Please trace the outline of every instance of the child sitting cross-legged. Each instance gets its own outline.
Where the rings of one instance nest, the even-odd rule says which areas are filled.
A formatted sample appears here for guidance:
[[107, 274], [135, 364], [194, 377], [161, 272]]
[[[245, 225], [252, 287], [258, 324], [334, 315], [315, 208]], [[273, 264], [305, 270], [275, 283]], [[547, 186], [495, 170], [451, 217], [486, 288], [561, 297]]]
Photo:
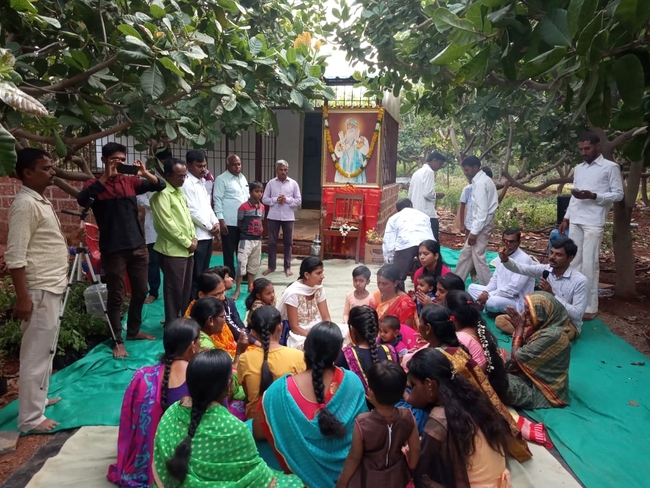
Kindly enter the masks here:
[[403, 342], [402, 335], [400, 332], [401, 326], [398, 318], [391, 315], [385, 315], [379, 322], [379, 336], [377, 339], [378, 344], [387, 345], [391, 345], [395, 350], [397, 354], [400, 358], [404, 357], [408, 351], [406, 344]]
[[420, 454], [420, 444], [417, 426], [414, 417], [408, 409], [394, 407], [401, 398], [407, 383], [407, 375], [398, 364], [386, 361], [372, 364], [367, 374], [369, 386], [367, 395], [374, 408], [371, 412], [360, 414], [355, 420], [351, 448], [335, 488], [358, 488], [388, 486], [396, 488], [404, 488], [409, 482], [411, 478], [409, 470], [417, 465]]

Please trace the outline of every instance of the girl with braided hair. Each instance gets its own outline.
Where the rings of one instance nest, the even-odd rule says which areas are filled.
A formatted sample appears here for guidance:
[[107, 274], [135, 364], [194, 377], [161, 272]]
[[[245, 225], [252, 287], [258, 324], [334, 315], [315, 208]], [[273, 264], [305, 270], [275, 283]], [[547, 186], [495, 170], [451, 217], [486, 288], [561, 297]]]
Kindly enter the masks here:
[[[456, 372], [484, 394], [508, 423], [511, 433], [508, 444], [508, 452], [520, 462], [529, 459], [532, 455], [527, 446], [526, 442], [523, 438], [521, 432], [509, 411], [499, 398], [482, 369], [476, 363], [472, 358], [468, 350], [459, 340], [448, 310], [443, 306], [436, 304], [424, 306], [419, 321], [419, 334], [429, 344], [414, 354], [405, 356], [402, 366], [409, 372], [411, 358], [421, 351], [428, 349], [436, 349], [443, 353], [452, 364]], [[412, 408], [421, 432], [423, 431], [427, 416], [423, 417], [419, 408]], [[406, 393], [405, 398], [406, 402], [410, 404], [410, 395]]]
[[269, 305], [275, 307], [276, 303], [274, 285], [268, 278], [258, 278], [253, 283], [253, 287], [245, 301], [246, 310], [249, 312], [246, 321], [247, 325], [250, 325], [251, 315], [257, 309], [265, 305]]
[[247, 398], [246, 417], [250, 419], [256, 414], [259, 400], [274, 380], [286, 374], [295, 374], [305, 370], [304, 353], [296, 349], [283, 346], [279, 343], [282, 332], [282, 321], [280, 312], [275, 308], [269, 305], [263, 305], [252, 312], [249, 321], [251, 333], [257, 340], [255, 347], [251, 347], [240, 356], [237, 368], [238, 379], [243, 387]]
[[410, 361], [408, 379], [412, 389], [410, 401], [418, 408], [430, 410], [421, 441], [421, 454], [413, 475], [415, 486], [425, 488], [443, 486], [449, 488], [463, 487], [490, 488], [507, 488], [511, 486], [509, 472], [506, 468], [505, 455], [510, 438], [508, 424], [485, 396], [457, 372], [445, 354], [435, 348], [428, 348], [416, 353]]
[[200, 353], [193, 358], [187, 369], [187, 381], [190, 397], [171, 406], [165, 413], [158, 427], [154, 444], [154, 478], [157, 486], [210, 486], [299, 488], [305, 486], [297, 476], [284, 474], [270, 469], [259, 455], [253, 438], [248, 427], [230, 414], [223, 404], [232, 392], [232, 360], [224, 350], [209, 350]]
[[508, 380], [503, 359], [499, 352], [496, 339], [487, 327], [482, 318], [479, 307], [474, 301], [469, 293], [462, 291], [449, 291], [446, 296], [446, 306], [449, 311], [450, 317], [456, 328], [459, 341], [468, 349], [472, 357], [487, 376], [490, 383], [500, 399], [504, 399], [508, 388]]
[[287, 375], [273, 382], [262, 398], [261, 407], [253, 421], [254, 434], [266, 438], [285, 472], [295, 472], [309, 488], [331, 488], [335, 485], [351, 446], [354, 421], [358, 414], [367, 411], [365, 393], [362, 383], [356, 375], [351, 372], [338, 368], [334, 364], [343, 344], [343, 338], [339, 326], [330, 322], [321, 322], [311, 327], [304, 344], [304, 353], [307, 370], [292, 376]]
[[335, 364], [339, 367], [352, 371], [360, 378], [366, 391], [368, 387], [368, 381], [366, 375], [372, 365], [380, 361], [388, 361], [399, 362], [394, 347], [388, 344], [378, 344], [377, 339], [379, 332], [379, 326], [377, 312], [368, 305], [353, 307], [349, 313], [348, 321], [351, 344], [343, 348]]
[[109, 467], [107, 479], [118, 486], [151, 486], [153, 482], [151, 467], [154, 437], [156, 429], [165, 409], [188, 394], [185, 375], [188, 363], [200, 349], [200, 327], [194, 320], [178, 318], [163, 329], [163, 340], [164, 352], [158, 365], [140, 368], [135, 373], [126, 391], [122, 405], [118, 435], [118, 455], [117, 462]]

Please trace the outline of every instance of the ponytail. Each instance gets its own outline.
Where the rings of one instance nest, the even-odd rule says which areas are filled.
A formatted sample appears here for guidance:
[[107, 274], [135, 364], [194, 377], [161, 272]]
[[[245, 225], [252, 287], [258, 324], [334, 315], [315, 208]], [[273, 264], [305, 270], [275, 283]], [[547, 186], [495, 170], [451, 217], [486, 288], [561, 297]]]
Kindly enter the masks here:
[[326, 437], [344, 437], [346, 433], [345, 427], [327, 408], [325, 404], [325, 396], [323, 379], [323, 375], [325, 367], [322, 361], [318, 361], [312, 365], [312, 381], [314, 390], [320, 409], [318, 412], [318, 423], [321, 434]]
[[268, 363], [268, 358], [270, 343], [272, 332], [275, 332], [282, 321], [279, 311], [274, 307], [268, 305], [264, 305], [253, 312], [250, 317], [250, 327], [260, 338], [264, 353], [260, 380], [259, 393], [260, 397], [268, 388], [274, 380], [274, 377]]
[[163, 377], [161, 383], [161, 405], [164, 411], [168, 406], [167, 402], [168, 386], [171, 367], [173, 360], [172, 356], [163, 356], [164, 364], [164, 372]]
[[192, 449], [191, 442], [194, 435], [203, 415], [207, 409], [208, 404], [198, 406], [192, 406], [189, 428], [187, 437], [176, 447], [173, 457], [166, 461], [166, 467], [170, 475], [183, 484], [187, 476]]

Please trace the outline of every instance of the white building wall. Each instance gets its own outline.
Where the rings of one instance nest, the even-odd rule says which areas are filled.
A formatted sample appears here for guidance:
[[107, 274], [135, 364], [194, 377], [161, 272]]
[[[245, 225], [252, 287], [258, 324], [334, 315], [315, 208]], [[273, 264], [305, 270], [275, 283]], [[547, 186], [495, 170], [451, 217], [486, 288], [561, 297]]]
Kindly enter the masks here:
[[276, 110], [279, 132], [276, 139], [276, 158], [286, 160], [289, 164], [289, 176], [295, 180], [300, 184], [302, 180], [302, 143], [303, 139], [302, 130], [303, 125], [302, 118], [300, 114], [293, 113], [289, 110]]

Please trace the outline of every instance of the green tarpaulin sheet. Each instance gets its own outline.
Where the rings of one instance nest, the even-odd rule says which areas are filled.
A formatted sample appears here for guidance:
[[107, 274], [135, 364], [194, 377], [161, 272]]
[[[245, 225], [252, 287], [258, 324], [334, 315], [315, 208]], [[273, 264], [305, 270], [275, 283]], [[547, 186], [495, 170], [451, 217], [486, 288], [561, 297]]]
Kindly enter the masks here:
[[[599, 319], [584, 324], [581, 338], [573, 344], [570, 374], [570, 406], [563, 409], [538, 410], [527, 412], [535, 419], [545, 423], [558, 450], [583, 484], [589, 488], [650, 487], [650, 480], [646, 463], [650, 455], [650, 360], [612, 333]], [[135, 369], [142, 366], [154, 364], [162, 352], [162, 345], [160, 340], [128, 342], [130, 357], [125, 360], [127, 371], [122, 362], [113, 360], [108, 345], [100, 345], [78, 362], [53, 375], [50, 387], [50, 397], [61, 396], [64, 400], [48, 409], [48, 415], [62, 422], [58, 430], [90, 425], [118, 425], [122, 396]], [[143, 330], [160, 337], [162, 328], [159, 322], [163, 315], [162, 300], [145, 307]], [[0, 410], [0, 430], [16, 429], [17, 401]], [[455, 267], [459, 252], [443, 248], [443, 258], [450, 267]], [[493, 320], [487, 320], [503, 346], [509, 348], [510, 338], [495, 330]], [[244, 309], [242, 296], [238, 302], [241, 313]], [[221, 256], [213, 258], [213, 266], [221, 261]], [[488, 260], [494, 259], [496, 253], [488, 253]], [[631, 363], [647, 363], [643, 367]]]

